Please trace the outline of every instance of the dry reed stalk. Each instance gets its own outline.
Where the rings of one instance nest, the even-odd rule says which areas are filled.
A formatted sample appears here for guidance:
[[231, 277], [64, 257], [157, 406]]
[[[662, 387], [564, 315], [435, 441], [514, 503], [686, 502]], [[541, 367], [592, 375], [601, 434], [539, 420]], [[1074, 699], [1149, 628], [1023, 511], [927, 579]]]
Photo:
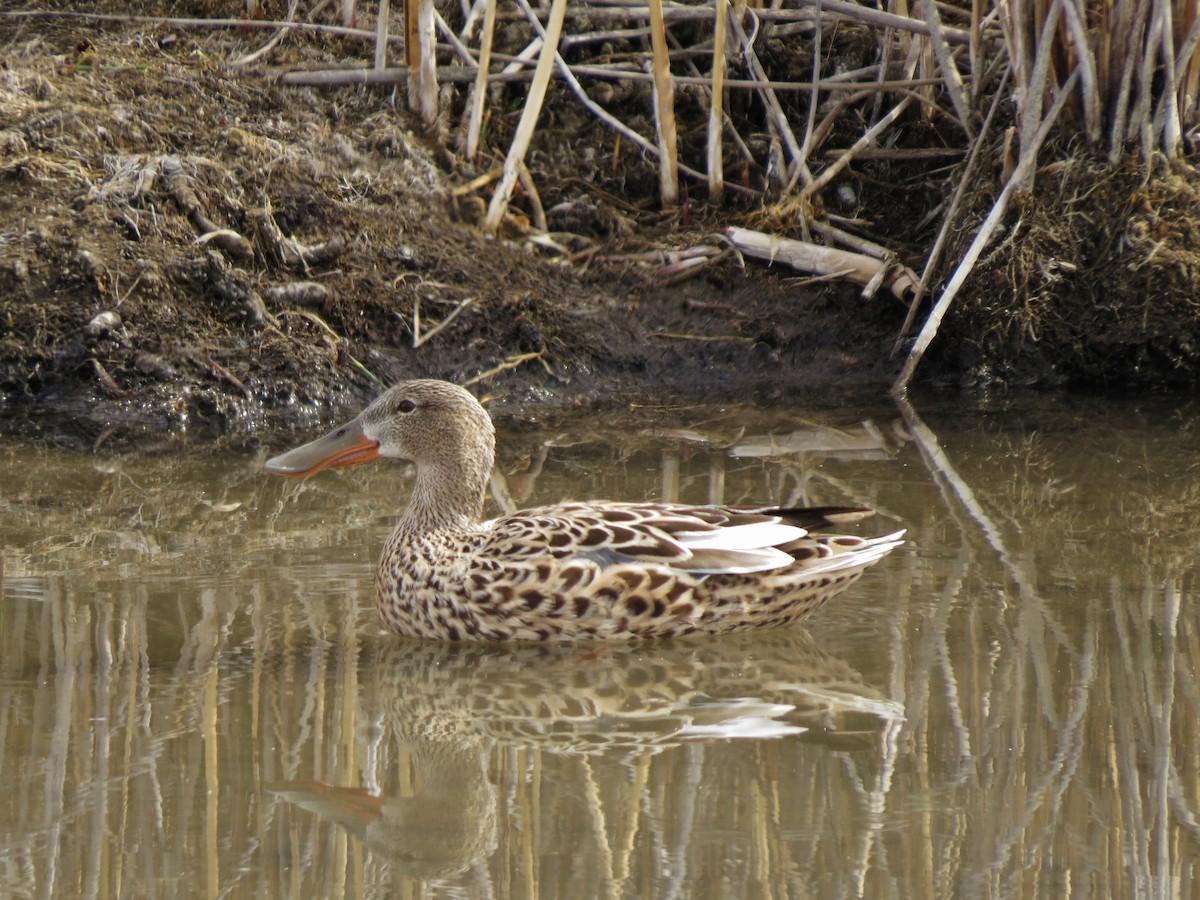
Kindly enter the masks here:
[[802, 192], [802, 197], [809, 198], [820, 191], [852, 161], [856, 154], [871, 144], [879, 134], [893, 123], [913, 101], [913, 96], [906, 96], [885, 116], [863, 134], [855, 144], [830, 165], [810, 184]]
[[518, 174], [519, 182], [525, 192], [530, 204], [530, 211], [533, 227], [542, 232], [548, 232], [548, 225], [544, 209], [538, 189], [534, 180], [526, 165], [522, 161]]
[[412, 330], [412, 347], [416, 350], [450, 324], [460, 313], [477, 301], [478, 297], [469, 297], [459, 302], [449, 314], [432, 328], [422, 333], [421, 329], [420, 310], [421, 299], [419, 295], [414, 299]]
[[886, 262], [874, 257], [732, 226], [725, 231], [735, 248], [746, 255], [771, 262], [779, 261], [803, 271], [828, 275], [837, 275], [864, 286], [885, 278], [889, 289], [897, 298], [906, 299], [918, 283], [915, 274], [904, 268], [891, 269]]
[[541, 361], [549, 374], [554, 374], [548, 363], [544, 359], [544, 351], [535, 351], [515, 355], [507, 358], [497, 365], [462, 382], [463, 386], [470, 386], [493, 377], [501, 372], [514, 368], [528, 361], [537, 360]]
[[1153, 99], [1153, 76], [1157, 66], [1158, 50], [1162, 43], [1163, 27], [1162, 17], [1156, 14], [1160, 6], [1160, 0], [1151, 0], [1149, 13], [1150, 17], [1146, 34], [1146, 39], [1139, 66], [1134, 70], [1139, 79], [1137, 97], [1131, 116], [1127, 138], [1138, 145], [1143, 159], [1148, 159], [1153, 147], [1152, 113]]
[[[799, 0], [800, 5], [816, 7], [823, 13], [881, 29], [890, 28], [914, 34], [927, 36], [931, 34], [929, 22], [903, 15], [883, 11], [846, 0]], [[756, 10], [756, 14], [762, 21], [777, 22], [795, 21], [807, 15], [802, 11], [777, 9]], [[942, 26], [943, 37], [950, 43], [965, 45], [970, 44], [971, 34], [967, 30]]]
[[410, 72], [408, 101], [410, 109], [416, 112], [425, 126], [433, 126], [437, 117], [437, 78], [434, 9], [432, 0], [405, 0], [406, 54]]
[[912, 326], [931, 277], [940, 261], [943, 248], [957, 217], [968, 187], [973, 181], [975, 167], [980, 159], [996, 112], [1006, 94], [1005, 90], [1011, 73], [1011, 68], [1005, 74], [994, 96], [978, 135], [972, 142], [971, 150], [959, 178], [959, 183], [947, 209], [934, 244], [927, 257], [926, 262], [903, 324], [892, 350], [892, 359], [898, 355], [903, 341]]
[[707, 137], [708, 188], [710, 199], [718, 202], [724, 195], [723, 150], [721, 136], [723, 131], [727, 33], [728, 0], [714, 0], [714, 42], [712, 60], [710, 104]]
[[973, 100], [977, 99], [982, 87], [983, 80], [977, 76], [983, 70], [982, 23], [985, 0], [972, 0], [968, 50], [970, 70], [976, 75], [971, 82]]
[[387, 57], [387, 45], [389, 25], [389, 0], [380, 0], [376, 25], [376, 39], [374, 65], [375, 70], [381, 70], [386, 67]]
[[[1114, 102], [1109, 133], [1110, 151], [1110, 162], [1115, 164], [1123, 151], [1128, 118], [1129, 104], [1133, 89], [1133, 79], [1137, 47], [1140, 43], [1145, 12], [1148, 7], [1148, 0], [1139, 0], [1132, 21], [1122, 22], [1118, 18], [1117, 27], [1111, 30], [1118, 36], [1118, 43], [1114, 48], [1114, 57], [1111, 68], [1113, 72], [1120, 74]], [[1117, 11], [1124, 12], [1124, 4]], [[1119, 43], [1123, 36], [1124, 44]]]
[[[591, 99], [583, 89], [572, 69], [560, 55], [556, 53], [555, 57], [560, 73], [570, 89], [584, 106], [604, 124], [635, 145], [645, 153], [657, 156], [658, 148], [651, 142], [626, 125]], [[543, 31], [542, 25], [527, 0], [517, 0], [534, 30], [539, 32]], [[679, 164], [679, 171], [699, 181], [703, 181], [703, 174], [692, 168]], [[653, 76], [640, 71], [641, 80], [651, 80]]]
[[948, 44], [937, 8], [932, 0], [920, 0], [920, 6], [930, 31], [929, 40], [943, 76], [943, 86], [949, 96], [960, 121], [968, 137], [973, 136], [970, 124], [971, 108], [968, 94], [964, 89], [962, 78]]
[[[712, 83], [712, 79], [701, 74], [691, 56], [684, 56], [684, 64], [693, 75], [689, 76], [673, 76], [676, 83], [695, 84], [703, 91], [710, 103], [710, 127], [711, 125], [711, 113], [714, 91], [707, 88]], [[753, 154], [736, 130], [732, 122], [724, 112], [724, 90], [722, 90], [719, 100], [721, 114], [718, 126], [723, 125], [742, 156], [751, 165], [756, 164]], [[728, 0], [717, 0], [724, 3], [728, 12]], [[721, 174], [722, 188], [724, 188], [723, 167]], [[724, 86], [728, 87], [728, 81], [724, 79]], [[672, 38], [674, 45], [679, 44]]]
[[[821, 80], [815, 84], [809, 81], [802, 82], [752, 79], [725, 79], [724, 86], [729, 89], [761, 91], [765, 88], [777, 92], [815, 92], [824, 91], [847, 93], [865, 90], [874, 93], [883, 93], [937, 85], [941, 83], [941, 78], [912, 78], [867, 82], [850, 81], [835, 77]], [[607, 80], [652, 83], [654, 75], [640, 70], [626, 68], [616, 65], [599, 65], [578, 64], [570, 66], [570, 72], [578, 76]], [[708, 76], [690, 76], [672, 75], [674, 83], [710, 88], [713, 80]], [[493, 53], [493, 58], [505, 61], [513, 59], [503, 54]], [[522, 65], [529, 66], [533, 64], [527, 60]]]
[[747, 66], [756, 81], [760, 83], [759, 94], [768, 111], [771, 123], [777, 134], [786, 146], [793, 165], [800, 165], [803, 159], [801, 147], [796, 137], [773, 89], [765, 84], [770, 80], [753, 47], [753, 42], [743, 29], [740, 18], [735, 11], [729, 19], [732, 30], [741, 50]]
[[1162, 23], [1162, 40], [1159, 64], [1162, 76], [1169, 88], [1161, 91], [1152, 127], [1157, 147], [1170, 157], [1176, 155], [1182, 142], [1182, 130], [1180, 124], [1177, 97], [1173, 89], [1176, 83], [1174, 41], [1174, 22], [1169, 0], [1157, 0], [1157, 17]]
[[228, 18], [196, 18], [151, 16], [73, 11], [45, 10], [0, 11], [0, 20], [13, 20], [42, 18], [55, 19], [75, 19], [87, 21], [122, 23], [135, 23], [183, 28], [206, 28], [243, 30], [260, 29], [279, 29], [300, 31], [373, 41], [375, 36], [374, 32], [357, 28], [277, 20]]
[[1064, 0], [1062, 7], [1071, 41], [1075, 42], [1071, 57], [1078, 61], [1080, 68], [1080, 90], [1083, 109], [1085, 133], [1089, 142], [1098, 142], [1101, 134], [1100, 109], [1100, 87], [1095, 54], [1091, 52], [1086, 27], [1087, 12], [1082, 0]]
[[[819, 5], [815, 31], [813, 38], [813, 56], [810, 83], [812, 89], [810, 94], [805, 126], [804, 140], [801, 147], [799, 164], [795, 168], [789, 179], [786, 192], [793, 191], [798, 181], [802, 179], [806, 187], [812, 183], [813, 177], [808, 162], [813, 150], [815, 119], [819, 100], [818, 85], [820, 80], [822, 31], [822, 19]], [[802, 216], [800, 221], [803, 235], [808, 238], [807, 230], [808, 216]]]
[[466, 143], [466, 155], [469, 161], [477, 157], [487, 90], [496, 14], [497, 0], [484, 0], [486, 5], [480, 43], [479, 59], [470, 102], [470, 113]]
[[662, 0], [649, 0], [653, 57], [653, 96], [656, 126], [658, 134], [660, 155], [659, 164], [661, 201], [664, 208], [673, 208], [678, 202], [677, 134], [674, 106], [674, 93], [663, 13]]
[[505, 161], [503, 173], [490, 201], [484, 225], [487, 232], [495, 234], [499, 227], [533, 135], [553, 69], [556, 63], [557, 51], [566, 11], [566, 0], [553, 0], [550, 18], [538, 64], [514, 138]]
[[893, 395], [903, 395], [924, 353], [934, 338], [949, 307], [987, 245], [1006, 210], [1013, 193], [1022, 185], [1031, 183], [1038, 151], [1048, 135], [1078, 80], [1078, 67], [1065, 82], [1050, 110], [1029, 144], [1022, 144], [1021, 155], [1015, 170], [992, 207], [939, 299], [931, 311], [909, 354], [901, 373], [891, 388]]
[[1196, 124], [1200, 89], [1200, 12], [1193, 6], [1189, 6], [1188, 10], [1193, 17], [1186, 36], [1182, 42], [1175, 63], [1176, 81], [1171, 92], [1176, 98], [1184, 115], [1184, 125], [1192, 126]]
[[[1032, 58], [1025, 95], [1018, 109], [1018, 129], [1021, 155], [1024, 156], [1026, 145], [1033, 141], [1044, 123], [1042, 115], [1046, 95], [1053, 88], [1050, 72], [1058, 23], [1062, 13], [1063, 0], [1053, 0], [1047, 11], [1045, 20], [1040, 24], [1036, 50]], [[1016, 185], [1019, 189], [1027, 191], [1032, 186], [1033, 168], [1029, 167], [1022, 171], [1021, 178], [1023, 183]]]
[[[462, 42], [458, 36], [434, 7], [434, 17], [436, 29], [444, 36], [450, 49], [465, 65], [469, 69], [473, 71], [478, 68], [478, 61], [475, 55], [467, 45]], [[438, 43], [436, 49], [443, 49], [445, 45]]]
[[[802, 5], [815, 7], [819, 3], [823, 14], [835, 20], [842, 19], [875, 28], [890, 28], [910, 34], [929, 35], [929, 25], [921, 19], [882, 11], [845, 0], [801, 0]], [[617, 5], [608, 7], [597, 4], [586, 4], [570, 10], [568, 15], [585, 17], [591, 23], [606, 21], [647, 21], [650, 14], [646, 5]], [[758, 4], [752, 4], [752, 14], [757, 21], [772, 23], [805, 23], [814, 21], [814, 14], [806, 10], [774, 8], [765, 8]], [[674, 5], [664, 7], [664, 16], [667, 22], [683, 22], [711, 19], [713, 9], [707, 5], [688, 6]], [[970, 43], [970, 31], [961, 28], [943, 27], [945, 38], [949, 43], [966, 46]], [[745, 16], [736, 8], [733, 15], [740, 20]]]
[[[266, 54], [278, 44], [289, 30], [281, 27], [268, 41], [264, 46], [233, 61], [230, 65], [237, 66], [248, 65]], [[299, 0], [290, 0], [288, 9], [285, 18], [285, 22], [291, 24], [294, 20]], [[256, 0], [248, 0], [247, 6], [255, 4]]]

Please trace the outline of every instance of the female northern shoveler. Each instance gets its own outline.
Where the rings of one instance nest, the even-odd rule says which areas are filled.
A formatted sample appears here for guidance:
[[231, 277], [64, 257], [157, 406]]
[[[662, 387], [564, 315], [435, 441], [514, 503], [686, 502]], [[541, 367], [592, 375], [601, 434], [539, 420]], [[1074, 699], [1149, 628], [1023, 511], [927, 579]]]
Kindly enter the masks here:
[[452, 640], [611, 640], [727, 632], [789, 624], [811, 613], [901, 543], [903, 531], [875, 538], [810, 533], [810, 529], [854, 522], [872, 514], [870, 510], [841, 508], [743, 510], [716, 506], [607, 502], [570, 503], [527, 510], [482, 522], [484, 496], [494, 462], [495, 432], [489, 415], [469, 392], [445, 381], [411, 380], [392, 387], [353, 420], [316, 440], [266, 462], [266, 472], [296, 477], [386, 456], [415, 462], [416, 482], [407, 508], [386, 543], [377, 571], [378, 605], [385, 625], [403, 635]]

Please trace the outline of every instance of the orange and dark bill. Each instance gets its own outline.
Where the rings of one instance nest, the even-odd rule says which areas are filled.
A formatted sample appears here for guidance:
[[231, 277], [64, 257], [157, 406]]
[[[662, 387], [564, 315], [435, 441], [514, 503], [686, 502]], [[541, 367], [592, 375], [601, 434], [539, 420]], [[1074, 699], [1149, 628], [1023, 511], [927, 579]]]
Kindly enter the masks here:
[[263, 467], [265, 472], [290, 477], [306, 477], [326, 468], [347, 466], [379, 458], [379, 443], [369, 439], [362, 433], [361, 421], [357, 418], [331, 432], [304, 445], [268, 460]]

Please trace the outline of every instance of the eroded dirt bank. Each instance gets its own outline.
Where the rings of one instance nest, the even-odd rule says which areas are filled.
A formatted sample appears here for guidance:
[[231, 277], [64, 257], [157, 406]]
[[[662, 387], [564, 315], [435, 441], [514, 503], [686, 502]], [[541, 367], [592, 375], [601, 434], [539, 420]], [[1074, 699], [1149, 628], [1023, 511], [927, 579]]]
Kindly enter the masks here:
[[[243, 67], [232, 62], [264, 44], [267, 33], [142, 22], [4, 16], [0, 25], [0, 428], [87, 446], [195, 431], [250, 434], [308, 431], [406, 376], [436, 376], [470, 384], [498, 410], [582, 404], [654, 403], [667, 396], [712, 400], [791, 397], [830, 403], [845, 389], [883, 393], [900, 368], [891, 351], [907, 309], [884, 291], [865, 301], [857, 288], [730, 256], [680, 284], [662, 275], [670, 251], [714, 242], [713, 232], [742, 221], [789, 233], [786, 204], [770, 209], [685, 203], [682, 213], [657, 213], [655, 169], [565, 99], [550, 102], [530, 162], [554, 231], [554, 243], [536, 242], [518, 219], [496, 240], [476, 228], [487, 190], [469, 187], [481, 171], [493, 170], [521, 111], [514, 87], [491, 119], [494, 148], [472, 164], [414, 128], [399, 92], [377, 87], [285, 88], [279, 73], [364, 59], [364, 44], [320, 34], [290, 34], [267, 57]], [[1195, 383], [1200, 317], [1195, 316], [1194, 173], [1185, 163], [1149, 178], [1133, 169], [1110, 178], [1074, 156], [1047, 168], [1037, 193], [1018, 204], [1008, 233], [981, 263], [922, 370], [954, 381], [1052, 384]], [[920, 270], [954, 168], [902, 170], [887, 162], [852, 167], [842, 176], [859, 218], [908, 265]], [[121, 10], [195, 16], [232, 14], [226, 3], [123, 4]], [[976, 218], [984, 216], [1001, 168], [981, 165]], [[899, 135], [912, 148], [945, 138], [916, 118]], [[971, 237], [964, 227], [949, 263]]]
[[[84, 443], [194, 428], [300, 430], [372, 396], [382, 384], [416, 374], [477, 381], [477, 389], [505, 401], [586, 403], [680, 391], [719, 398], [885, 384], [896, 369], [887, 354], [905, 310], [891, 298], [863, 301], [851, 285], [800, 285], [797, 273], [725, 264], [676, 287], [665, 284], [647, 253], [704, 241], [703, 223], [684, 228], [676, 216], [615, 230], [572, 262], [533, 248], [518, 235], [489, 241], [471, 223], [478, 209], [449, 190], [461, 177], [453, 160], [415, 132], [384, 89], [345, 88], [326, 92], [282, 88], [263, 72], [232, 70], [224, 61], [236, 55], [238, 33], [69, 20], [0, 20], [6, 57], [0, 77], [0, 417], [22, 428]], [[291, 42], [293, 56], [306, 59], [327, 52], [327, 41], [301, 37]]]

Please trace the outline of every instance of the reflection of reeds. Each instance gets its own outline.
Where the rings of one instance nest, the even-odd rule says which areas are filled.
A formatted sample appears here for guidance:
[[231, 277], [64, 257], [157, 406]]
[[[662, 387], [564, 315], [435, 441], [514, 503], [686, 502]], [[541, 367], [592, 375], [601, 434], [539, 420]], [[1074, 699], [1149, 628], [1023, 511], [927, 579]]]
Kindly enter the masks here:
[[[1200, 849], [1200, 629], [1195, 561], [1194, 461], [1163, 439], [1185, 426], [1149, 409], [1120, 429], [1080, 403], [1070, 414], [928, 420], [945, 494], [924, 473], [916, 444], [893, 446], [890, 456], [733, 458], [742, 435], [703, 441], [704, 429], [628, 447], [606, 460], [567, 425], [528, 486], [530, 503], [584, 495], [712, 497], [762, 502], [795, 492], [814, 502], [871, 499], [910, 525], [911, 544], [813, 620], [817, 654], [794, 632], [697, 643], [684, 660], [655, 646], [617, 648], [581, 659], [562, 648], [509, 657], [503, 647], [456, 652], [377, 636], [370, 577], [376, 549], [406, 486], [398, 472], [333, 477], [296, 491], [242, 468], [131, 458], [94, 469], [86, 457], [3, 453], [0, 543], [5, 576], [0, 637], [0, 758], [9, 800], [0, 811], [0, 876], [12, 894], [423, 895], [441, 890], [493, 896], [1014, 896], [1192, 894]], [[285, 783], [330, 785], [415, 808], [440, 789], [459, 799], [460, 855], [435, 871], [402, 859], [405, 845], [378, 841], [268, 791]], [[663, 720], [634, 716], [636, 704], [737, 686], [736, 695], [798, 706], [779, 721], [810, 728], [805, 735], [773, 740], [711, 741], [663, 731]], [[825, 660], [825, 687], [795, 659]], [[903, 721], [878, 714], [888, 702], [903, 707]], [[804, 709], [793, 685], [804, 681], [813, 706]], [[432, 779], [430, 760], [460, 777]], [[468, 807], [467, 796], [491, 802], [491, 814]], [[672, 715], [700, 715], [692, 700]], [[1121, 530], [1133, 508], [1137, 535]]]

